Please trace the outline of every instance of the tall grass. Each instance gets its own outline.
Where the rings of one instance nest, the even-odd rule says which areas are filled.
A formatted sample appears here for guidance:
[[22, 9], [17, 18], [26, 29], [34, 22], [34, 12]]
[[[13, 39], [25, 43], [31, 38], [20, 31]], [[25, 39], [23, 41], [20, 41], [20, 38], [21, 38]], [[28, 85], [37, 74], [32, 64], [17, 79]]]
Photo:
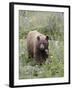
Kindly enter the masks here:
[[[20, 10], [19, 13], [19, 79], [26, 79], [41, 78], [58, 77], [63, 77], [64, 75], [64, 21], [63, 18], [64, 20], [64, 15], [61, 11], [60, 13], [54, 12], [50, 12], [34, 11], [24, 11]], [[52, 39], [50, 40], [49, 41], [49, 56], [44, 64], [40, 65], [35, 62], [34, 58], [29, 59], [28, 57], [27, 46], [26, 39], [28, 32], [32, 31], [35, 30], [39, 31], [39, 32], [49, 36]]]

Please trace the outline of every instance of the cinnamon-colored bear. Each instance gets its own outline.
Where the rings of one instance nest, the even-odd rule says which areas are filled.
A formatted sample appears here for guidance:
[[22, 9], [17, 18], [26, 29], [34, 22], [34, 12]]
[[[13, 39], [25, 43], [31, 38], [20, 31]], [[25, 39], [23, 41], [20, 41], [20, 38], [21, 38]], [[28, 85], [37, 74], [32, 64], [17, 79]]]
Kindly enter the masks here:
[[27, 43], [28, 57], [30, 58], [34, 58], [39, 64], [43, 64], [41, 63], [45, 62], [46, 58], [48, 58], [48, 50], [49, 52], [48, 47], [48, 41], [49, 37], [44, 35], [45, 34], [42, 34], [36, 31], [30, 31], [27, 36]]

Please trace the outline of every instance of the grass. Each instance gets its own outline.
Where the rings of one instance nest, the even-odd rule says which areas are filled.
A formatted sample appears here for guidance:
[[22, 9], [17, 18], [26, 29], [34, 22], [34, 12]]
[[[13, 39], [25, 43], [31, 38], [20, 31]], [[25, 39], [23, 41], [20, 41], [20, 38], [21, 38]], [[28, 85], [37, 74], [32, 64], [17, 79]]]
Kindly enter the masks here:
[[[33, 11], [26, 11], [20, 10], [19, 13], [19, 79], [26, 79], [43, 78], [48, 78], [52, 77], [50, 78], [57, 77], [63, 77], [64, 75], [64, 22], [63, 17], [64, 19], [64, 14], [60, 12], [61, 13], [53, 12], [41, 12], [35, 11], [37, 12]], [[34, 58], [29, 59], [28, 57], [27, 48], [26, 39], [28, 32], [32, 31], [33, 30], [37, 30], [39, 32], [49, 36], [52, 39], [50, 40], [49, 41], [49, 56], [44, 64], [40, 65], [35, 62]]]
[[49, 43], [49, 59], [48, 57], [45, 63], [46, 64], [38, 65], [33, 58], [32, 59], [28, 59], [27, 49], [26, 44], [26, 39], [24, 40], [20, 40], [20, 45], [21, 43], [20, 48], [20, 55], [19, 59], [20, 57], [19, 64], [20, 64], [19, 67], [20, 65], [19, 70], [19, 79], [25, 79], [38, 78], [42, 78], [57, 77], [63, 77], [64, 75], [64, 68], [63, 53], [63, 42], [54, 41], [50, 40]]

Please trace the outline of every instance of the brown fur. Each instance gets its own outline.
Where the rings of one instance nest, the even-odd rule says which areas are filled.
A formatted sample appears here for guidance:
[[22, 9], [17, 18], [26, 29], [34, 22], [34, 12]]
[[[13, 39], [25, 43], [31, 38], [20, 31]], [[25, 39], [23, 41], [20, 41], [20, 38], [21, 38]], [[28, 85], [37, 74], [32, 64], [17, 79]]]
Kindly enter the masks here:
[[[46, 36], [36, 31], [30, 31], [27, 36], [27, 43], [28, 57], [31, 58], [35, 58], [36, 61], [41, 64], [42, 63], [45, 61], [48, 56], [45, 51], [40, 51], [39, 48], [39, 42], [40, 42], [44, 41], [48, 43], [48, 40], [46, 40]], [[38, 41], [37, 37], [39, 36], [42, 41]], [[48, 48], [47, 47], [47, 49], [48, 49]]]

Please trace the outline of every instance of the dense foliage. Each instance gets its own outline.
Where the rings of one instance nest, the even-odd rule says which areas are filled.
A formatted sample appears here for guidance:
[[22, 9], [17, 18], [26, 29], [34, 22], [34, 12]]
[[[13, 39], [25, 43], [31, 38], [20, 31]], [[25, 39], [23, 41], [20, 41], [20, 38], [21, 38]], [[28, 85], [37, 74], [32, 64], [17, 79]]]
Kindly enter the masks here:
[[[38, 11], [24, 11], [20, 10], [19, 13], [19, 78], [22, 79], [36, 78], [40, 78], [57, 77], [63, 77], [64, 75], [64, 13], [62, 12], [54, 12]], [[50, 37], [49, 44], [49, 58], [47, 58], [46, 62], [44, 64], [40, 65], [37, 64], [33, 58], [32, 59], [28, 59], [27, 49], [26, 40], [26, 39], [28, 32], [33, 31], [31, 30], [36, 30], [44, 34], [49, 36]]]

